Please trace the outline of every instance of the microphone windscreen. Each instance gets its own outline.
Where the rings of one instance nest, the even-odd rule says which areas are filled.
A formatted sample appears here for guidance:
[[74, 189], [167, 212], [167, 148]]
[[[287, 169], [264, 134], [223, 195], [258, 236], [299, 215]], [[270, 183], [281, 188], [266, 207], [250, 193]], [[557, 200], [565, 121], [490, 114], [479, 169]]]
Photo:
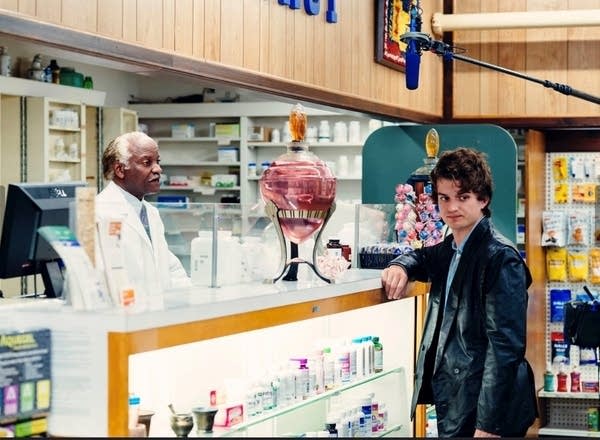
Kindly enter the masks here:
[[405, 65], [406, 87], [410, 90], [414, 90], [418, 88], [419, 80], [420, 58], [420, 54], [416, 51], [410, 47], [412, 43], [411, 41], [405, 55], [406, 61]]

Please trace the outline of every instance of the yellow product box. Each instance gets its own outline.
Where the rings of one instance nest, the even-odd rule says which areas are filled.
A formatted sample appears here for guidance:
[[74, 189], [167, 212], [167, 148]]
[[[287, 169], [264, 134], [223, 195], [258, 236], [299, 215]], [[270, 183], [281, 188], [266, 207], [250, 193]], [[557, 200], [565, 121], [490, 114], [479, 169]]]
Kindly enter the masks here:
[[215, 126], [215, 137], [230, 137], [239, 138], [240, 134], [240, 129], [239, 124], [225, 123], [216, 123]]

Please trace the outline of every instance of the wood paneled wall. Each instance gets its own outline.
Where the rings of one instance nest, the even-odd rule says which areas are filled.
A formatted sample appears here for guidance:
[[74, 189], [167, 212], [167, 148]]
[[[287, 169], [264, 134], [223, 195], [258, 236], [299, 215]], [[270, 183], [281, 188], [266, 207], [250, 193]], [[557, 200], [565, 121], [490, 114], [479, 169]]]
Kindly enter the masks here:
[[[289, 81], [291, 88], [296, 84], [306, 85], [344, 96], [357, 97], [375, 103], [391, 105], [436, 117], [442, 115], [442, 66], [439, 58], [428, 53], [421, 58], [421, 85], [417, 91], [406, 90], [404, 74], [375, 62], [375, 1], [359, 0], [336, 1], [339, 22], [329, 25], [325, 20], [326, 0], [321, 1], [321, 10], [318, 16], [309, 16], [303, 9], [293, 10], [278, 4], [278, 0], [0, 0], [0, 8], [32, 17], [40, 21], [173, 53], [212, 63], [217, 63]], [[441, 10], [441, 0], [421, 0], [424, 11], [423, 31], [431, 33], [430, 25], [432, 13]]]
[[[467, 49], [466, 56], [517, 71], [538, 79], [567, 85], [582, 92], [598, 97], [600, 93], [600, 27], [581, 27], [577, 28], [552, 28], [469, 31], [456, 31], [453, 36], [454, 44]], [[455, 117], [549, 117], [556, 118], [571, 117], [600, 116], [600, 106], [572, 96], [567, 96], [539, 84], [456, 60], [454, 69], [453, 112]], [[584, 9], [600, 9], [600, 0], [454, 0], [454, 13], [471, 13]]]

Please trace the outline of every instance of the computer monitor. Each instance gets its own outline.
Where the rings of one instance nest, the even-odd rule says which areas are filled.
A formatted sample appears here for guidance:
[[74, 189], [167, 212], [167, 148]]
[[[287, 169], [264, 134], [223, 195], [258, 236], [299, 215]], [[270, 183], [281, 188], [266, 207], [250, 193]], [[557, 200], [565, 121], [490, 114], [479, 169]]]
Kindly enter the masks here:
[[69, 213], [70, 203], [75, 201], [75, 194], [76, 188], [86, 186], [85, 182], [57, 182], [53, 183], [25, 183], [9, 184], [6, 193], [6, 201], [0, 241], [0, 278], [4, 279], [31, 275], [40, 274], [44, 283], [44, 296], [51, 298], [62, 296], [62, 263], [58, 255], [52, 248], [49, 243], [38, 234], [38, 228], [45, 226], [60, 225], [69, 226]]

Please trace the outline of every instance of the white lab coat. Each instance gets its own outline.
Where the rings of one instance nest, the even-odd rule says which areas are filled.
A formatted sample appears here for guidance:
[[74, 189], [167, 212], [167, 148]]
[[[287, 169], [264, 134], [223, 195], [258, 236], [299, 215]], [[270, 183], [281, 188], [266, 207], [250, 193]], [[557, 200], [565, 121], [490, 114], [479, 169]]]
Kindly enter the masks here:
[[[150, 241], [135, 209], [126, 199], [122, 189], [111, 181], [96, 197], [95, 211], [97, 223], [104, 220], [122, 218], [121, 243], [125, 272], [129, 282], [136, 290], [136, 296], [162, 297], [162, 293], [167, 289], [187, 286], [191, 286], [191, 281], [178, 258], [169, 250], [164, 234], [164, 226], [157, 209], [146, 201], [142, 201], [146, 206], [147, 214], [151, 232], [152, 242]], [[98, 245], [96, 249], [97, 267], [104, 268], [104, 262], [100, 261]]]

